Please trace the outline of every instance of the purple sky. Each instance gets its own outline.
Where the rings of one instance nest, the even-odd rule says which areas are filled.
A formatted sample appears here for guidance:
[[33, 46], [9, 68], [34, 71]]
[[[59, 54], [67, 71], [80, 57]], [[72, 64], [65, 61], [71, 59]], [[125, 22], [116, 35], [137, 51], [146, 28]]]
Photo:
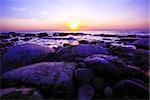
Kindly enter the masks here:
[[68, 30], [67, 26], [66, 28], [66, 24], [67, 24], [73, 20], [77, 20], [80, 24], [80, 30], [92, 30], [90, 31], [97, 30], [148, 30], [148, 25], [150, 21], [149, 18], [148, 8], [149, 0], [0, 0], [0, 31], [40, 31], [61, 30]]

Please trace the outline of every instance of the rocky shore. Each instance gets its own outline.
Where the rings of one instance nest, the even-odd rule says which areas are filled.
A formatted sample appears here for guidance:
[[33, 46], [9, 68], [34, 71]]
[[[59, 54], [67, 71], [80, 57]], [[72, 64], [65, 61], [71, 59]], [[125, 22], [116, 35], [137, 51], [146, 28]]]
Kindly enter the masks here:
[[[150, 46], [149, 36], [127, 35], [123, 36], [119, 35], [110, 35], [106, 34], [96, 35], [80, 33], [75, 34], [67, 33], [55, 33], [51, 37], [48, 33], [26, 34], [21, 34], [13, 32], [8, 33], [1, 33], [0, 37], [1, 43], [0, 42], [1, 58], [0, 66], [1, 76], [0, 95], [3, 100], [7, 99], [9, 100], [14, 99], [45, 100], [65, 99], [90, 100], [115, 99], [140, 99], [149, 100], [149, 80], [150, 76], [149, 61], [149, 53], [150, 55], [149, 44]], [[78, 36], [89, 37], [97, 38], [95, 40], [91, 40], [79, 38]], [[39, 39], [44, 44], [39, 46]], [[53, 41], [59, 41], [55, 43], [57, 44], [52, 44]], [[50, 40], [54, 40], [51, 42], [46, 42]], [[58, 42], [62, 45], [57, 45]]]

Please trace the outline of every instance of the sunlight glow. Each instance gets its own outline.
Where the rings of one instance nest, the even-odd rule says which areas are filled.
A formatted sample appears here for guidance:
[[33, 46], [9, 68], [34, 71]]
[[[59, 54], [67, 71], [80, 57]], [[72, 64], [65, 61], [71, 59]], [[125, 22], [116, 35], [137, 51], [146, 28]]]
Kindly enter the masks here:
[[79, 29], [80, 23], [79, 22], [74, 20], [75, 21], [70, 22], [69, 28], [72, 30], [76, 30]]

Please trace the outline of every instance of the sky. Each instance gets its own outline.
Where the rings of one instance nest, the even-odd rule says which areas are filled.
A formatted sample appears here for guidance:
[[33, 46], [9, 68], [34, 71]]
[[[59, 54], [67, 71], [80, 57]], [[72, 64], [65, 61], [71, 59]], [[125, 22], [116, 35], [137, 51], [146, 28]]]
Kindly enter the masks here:
[[50, 31], [54, 31], [69, 30], [68, 25], [71, 21], [75, 20], [75, 21], [79, 22], [80, 28], [79, 30], [95, 31], [102, 30], [148, 30], [150, 21], [149, 16], [149, 0], [0, 0], [0, 31]]

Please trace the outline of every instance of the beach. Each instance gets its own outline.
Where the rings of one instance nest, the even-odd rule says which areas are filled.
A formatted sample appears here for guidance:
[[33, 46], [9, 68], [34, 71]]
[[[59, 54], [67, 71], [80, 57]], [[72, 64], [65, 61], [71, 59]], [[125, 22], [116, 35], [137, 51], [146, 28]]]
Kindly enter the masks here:
[[100, 99], [148, 99], [149, 95], [149, 80], [150, 76], [149, 63], [149, 52], [150, 54], [149, 46], [150, 44], [149, 39], [149, 32], [141, 31], [112, 31], [82, 32], [71, 31], [67, 32], [17, 32], [1, 33], [0, 36], [1, 44], [0, 42], [1, 58], [1, 88], [0, 90], [1, 94], [1, 98], [6, 99], [13, 98], [30, 99], [34, 99], [38, 98], [43, 99], [77, 99], [81, 100]]

